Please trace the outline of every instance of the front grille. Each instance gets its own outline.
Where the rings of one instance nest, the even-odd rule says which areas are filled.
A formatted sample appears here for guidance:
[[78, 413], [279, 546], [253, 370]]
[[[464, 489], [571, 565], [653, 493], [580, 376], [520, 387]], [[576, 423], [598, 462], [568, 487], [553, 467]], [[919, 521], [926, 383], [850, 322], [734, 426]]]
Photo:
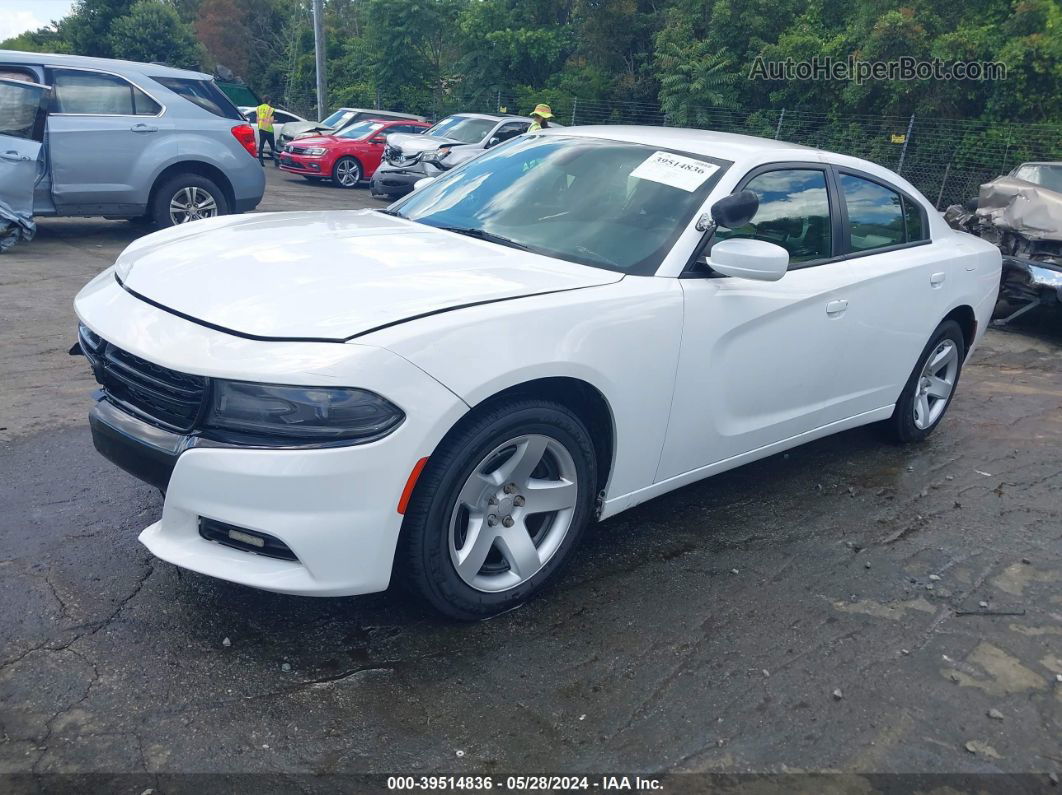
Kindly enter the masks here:
[[305, 148], [292, 145], [288, 145], [285, 150], [293, 154], [305, 154]]
[[194, 427], [207, 394], [208, 378], [182, 373], [149, 362], [110, 344], [81, 325], [78, 332], [81, 346], [108, 400], [138, 416], [173, 430], [188, 431]]

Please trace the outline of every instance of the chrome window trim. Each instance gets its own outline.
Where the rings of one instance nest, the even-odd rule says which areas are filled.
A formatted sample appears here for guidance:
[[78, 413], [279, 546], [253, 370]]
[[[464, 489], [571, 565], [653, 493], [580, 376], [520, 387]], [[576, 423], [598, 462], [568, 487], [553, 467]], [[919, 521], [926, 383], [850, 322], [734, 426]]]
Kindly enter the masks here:
[[49, 116], [92, 117], [111, 118], [122, 118], [139, 119], [160, 118], [167, 112], [167, 105], [160, 100], [136, 81], [124, 75], [105, 70], [86, 67], [62, 66], [54, 66], [49, 64], [44, 67], [49, 72], [60, 70], [87, 72], [106, 75], [122, 80], [141, 91], [160, 107], [160, 112], [154, 115], [137, 114], [91, 113], [49, 112]]
[[50, 90], [51, 86], [34, 82], [18, 80], [11, 78], [0, 77], [0, 82], [15, 84], [19, 86], [28, 86], [41, 89]]

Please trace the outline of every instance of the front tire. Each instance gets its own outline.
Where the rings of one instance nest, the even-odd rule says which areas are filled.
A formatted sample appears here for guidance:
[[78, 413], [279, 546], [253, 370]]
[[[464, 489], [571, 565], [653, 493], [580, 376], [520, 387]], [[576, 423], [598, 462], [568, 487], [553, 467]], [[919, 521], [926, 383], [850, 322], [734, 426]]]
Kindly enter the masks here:
[[338, 187], [349, 189], [354, 188], [358, 185], [362, 178], [362, 172], [360, 164], [355, 158], [347, 156], [348, 157], [342, 157], [334, 164], [332, 176], [333, 181]]
[[567, 408], [549, 401], [524, 399], [497, 403], [481, 409], [447, 438], [431, 457], [416, 486], [403, 523], [401, 561], [412, 587], [442, 614], [461, 620], [479, 620], [516, 607], [541, 590], [565, 564], [591, 518], [597, 489], [597, 464], [592, 440], [583, 422]]
[[938, 426], [954, 397], [965, 355], [965, 342], [960, 326], [952, 319], [940, 324], [923, 350], [890, 419], [886, 423], [887, 433], [896, 441], [904, 443], [922, 441]]
[[151, 215], [156, 225], [163, 228], [200, 219], [230, 214], [229, 202], [220, 187], [210, 179], [194, 173], [176, 175], [168, 179], [156, 191], [152, 204]]

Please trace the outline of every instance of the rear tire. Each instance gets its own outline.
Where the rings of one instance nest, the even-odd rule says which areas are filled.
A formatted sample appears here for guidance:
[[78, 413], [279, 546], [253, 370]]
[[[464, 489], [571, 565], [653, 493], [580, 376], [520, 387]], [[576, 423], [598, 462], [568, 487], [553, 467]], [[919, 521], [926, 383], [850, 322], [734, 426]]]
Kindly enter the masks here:
[[965, 342], [960, 326], [954, 320], [946, 320], [939, 325], [923, 350], [896, 404], [893, 415], [883, 426], [890, 438], [897, 442], [906, 443], [922, 441], [934, 430], [943, 418], [955, 394], [965, 356]]
[[564, 406], [543, 400], [521, 398], [482, 407], [449, 436], [432, 455], [418, 481], [404, 519], [399, 560], [410, 585], [439, 612], [461, 621], [482, 619], [516, 607], [540, 591], [567, 562], [591, 517], [596, 496], [597, 467], [593, 443], [584, 423]]
[[161, 228], [165, 228], [193, 220], [230, 214], [231, 210], [225, 194], [215, 182], [198, 174], [184, 173], [168, 178], [156, 191], [152, 201], [151, 216], [155, 224]]

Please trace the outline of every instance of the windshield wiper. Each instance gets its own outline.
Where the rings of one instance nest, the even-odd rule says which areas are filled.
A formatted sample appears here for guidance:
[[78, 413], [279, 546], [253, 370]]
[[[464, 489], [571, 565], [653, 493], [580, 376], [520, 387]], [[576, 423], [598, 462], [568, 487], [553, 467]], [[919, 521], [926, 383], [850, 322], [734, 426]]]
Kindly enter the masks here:
[[398, 211], [387, 208], [382, 208], [375, 210], [378, 212], [385, 215], [396, 217], [400, 217], [405, 218]]
[[459, 234], [525, 251], [531, 251], [530, 247], [526, 245], [506, 237], [487, 232], [476, 228], [460, 227], [440, 226], [435, 228]]

